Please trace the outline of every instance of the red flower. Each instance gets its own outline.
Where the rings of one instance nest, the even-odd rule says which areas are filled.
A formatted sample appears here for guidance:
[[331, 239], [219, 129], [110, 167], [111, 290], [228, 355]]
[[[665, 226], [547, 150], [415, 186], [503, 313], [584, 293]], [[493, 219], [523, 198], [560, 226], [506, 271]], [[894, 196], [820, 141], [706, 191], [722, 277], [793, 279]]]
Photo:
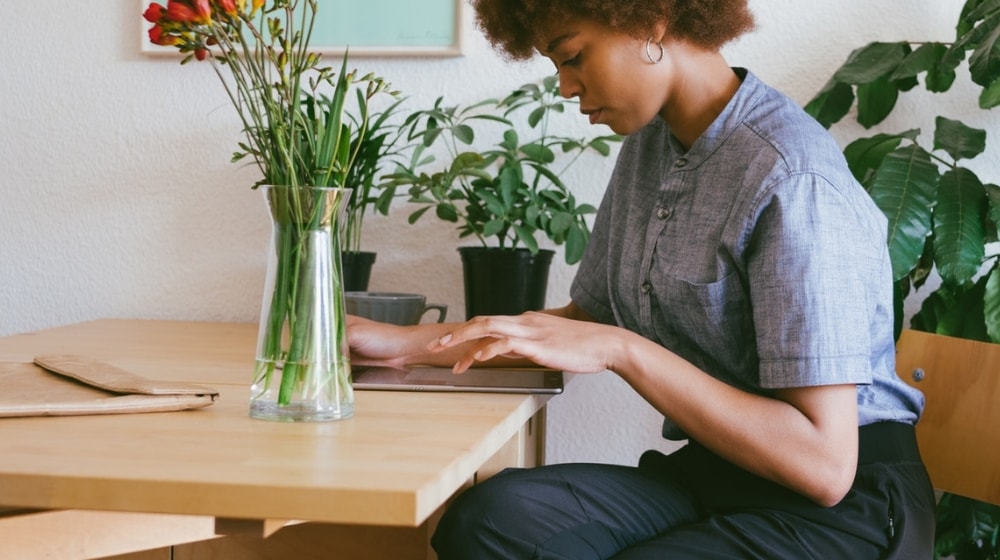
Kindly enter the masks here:
[[197, 48], [194, 52], [195, 56], [198, 61], [204, 61], [207, 57], [208, 53], [208, 49]]
[[230, 16], [234, 16], [238, 14], [239, 9], [237, 5], [235, 0], [218, 0], [218, 4], [221, 10], [225, 13]]
[[167, 6], [167, 15], [171, 20], [179, 22], [195, 22], [198, 16], [190, 6], [179, 0], [169, 0]]
[[211, 11], [209, 0], [194, 0], [193, 6], [190, 0], [169, 0], [167, 4], [167, 17], [175, 22], [196, 23], [208, 23], [211, 18]]
[[158, 23], [162, 17], [164, 12], [164, 8], [161, 4], [155, 3], [151, 3], [147, 9], [143, 14], [143, 17], [148, 21], [152, 23]]
[[177, 44], [179, 40], [175, 35], [165, 34], [163, 29], [160, 25], [155, 25], [149, 29], [148, 34], [151, 42], [158, 45], [167, 46], [172, 46]]
[[209, 0], [194, 0], [194, 7], [200, 22], [206, 22], [210, 21], [211, 17], [211, 8]]

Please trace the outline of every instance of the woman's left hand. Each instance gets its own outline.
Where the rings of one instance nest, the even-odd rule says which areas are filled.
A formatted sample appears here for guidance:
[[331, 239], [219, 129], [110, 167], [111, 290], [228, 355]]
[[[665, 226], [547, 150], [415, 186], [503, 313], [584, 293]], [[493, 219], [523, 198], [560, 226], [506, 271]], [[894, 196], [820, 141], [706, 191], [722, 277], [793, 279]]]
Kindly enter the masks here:
[[611, 368], [610, 355], [621, 329], [593, 322], [574, 320], [539, 312], [529, 312], [516, 316], [480, 316], [458, 326], [449, 333], [431, 342], [427, 347], [431, 352], [440, 352], [470, 342], [469, 348], [456, 362], [453, 369], [457, 374], [463, 372], [478, 362], [484, 362], [499, 357], [527, 359], [540, 366], [564, 371], [582, 373], [595, 373]]

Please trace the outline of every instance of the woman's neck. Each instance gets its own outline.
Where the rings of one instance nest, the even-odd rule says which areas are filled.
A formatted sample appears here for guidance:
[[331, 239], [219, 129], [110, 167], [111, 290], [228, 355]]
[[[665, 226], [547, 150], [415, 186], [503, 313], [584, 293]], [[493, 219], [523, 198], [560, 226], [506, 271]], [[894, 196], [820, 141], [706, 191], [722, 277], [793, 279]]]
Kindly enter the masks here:
[[701, 49], [682, 42], [674, 42], [666, 50], [670, 57], [672, 76], [670, 89], [666, 105], [660, 110], [660, 117], [666, 121], [672, 132], [687, 150], [723, 111], [742, 82], [720, 53]]

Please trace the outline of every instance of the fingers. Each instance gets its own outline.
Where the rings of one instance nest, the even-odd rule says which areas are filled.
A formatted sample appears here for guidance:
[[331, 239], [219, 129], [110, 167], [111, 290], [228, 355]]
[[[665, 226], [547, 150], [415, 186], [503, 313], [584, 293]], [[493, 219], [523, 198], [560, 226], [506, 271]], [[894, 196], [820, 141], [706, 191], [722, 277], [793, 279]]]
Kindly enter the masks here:
[[517, 318], [505, 316], [482, 316], [474, 318], [441, 337], [430, 342], [426, 348], [431, 351], [441, 351], [471, 341], [490, 337], [497, 338], [508, 336], [517, 336], [522, 334], [517, 328]]
[[518, 347], [528, 342], [530, 330], [524, 323], [523, 316], [514, 317], [504, 316], [476, 317], [445, 335], [431, 341], [427, 346], [427, 350], [435, 353], [458, 347], [464, 344], [470, 345], [457, 360], [453, 368], [454, 373], [462, 373], [477, 362], [485, 362], [500, 356], [515, 358], [523, 356]]

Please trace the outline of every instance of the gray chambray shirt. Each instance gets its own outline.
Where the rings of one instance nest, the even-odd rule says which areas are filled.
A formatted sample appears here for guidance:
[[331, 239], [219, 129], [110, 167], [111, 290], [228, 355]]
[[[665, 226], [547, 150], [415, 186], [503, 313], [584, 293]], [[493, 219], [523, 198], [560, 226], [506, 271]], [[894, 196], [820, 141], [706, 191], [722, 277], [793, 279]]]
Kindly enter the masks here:
[[[895, 374], [891, 272], [886, 242], [887, 221], [852, 175], [833, 138], [796, 104], [743, 69], [735, 69], [744, 82], [723, 112], [686, 153], [661, 118], [626, 138], [594, 224], [593, 233], [571, 289], [572, 300], [599, 321], [624, 327], [662, 345], [716, 378], [748, 392], [767, 395], [772, 389], [833, 384], [858, 384], [859, 426], [888, 419], [914, 424], [923, 407], [923, 395], [902, 382]], [[687, 437], [667, 419], [662, 430], [672, 440]]]

